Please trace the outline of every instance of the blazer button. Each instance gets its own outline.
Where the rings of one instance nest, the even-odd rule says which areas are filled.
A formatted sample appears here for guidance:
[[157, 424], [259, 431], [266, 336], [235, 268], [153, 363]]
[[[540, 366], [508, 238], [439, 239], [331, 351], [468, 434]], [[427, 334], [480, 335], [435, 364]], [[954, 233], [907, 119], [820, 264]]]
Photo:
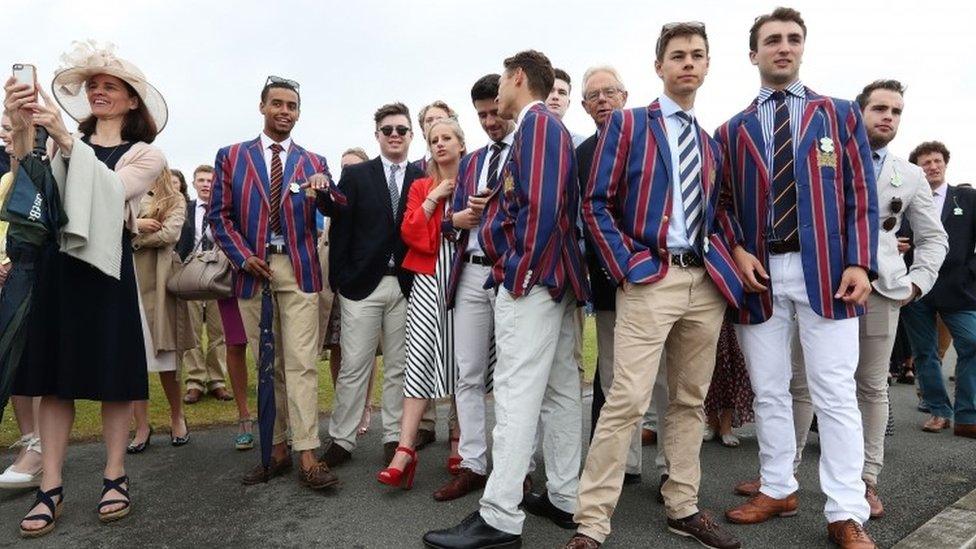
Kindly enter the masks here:
[[660, 248], [658, 251], [660, 256], [664, 257], [665, 256], [669, 253], [668, 252], [666, 248]]
[[663, 223], [667, 223], [669, 221], [669, 217], [667, 215], [663, 215], [665, 216], [662, 216], [662, 221]]

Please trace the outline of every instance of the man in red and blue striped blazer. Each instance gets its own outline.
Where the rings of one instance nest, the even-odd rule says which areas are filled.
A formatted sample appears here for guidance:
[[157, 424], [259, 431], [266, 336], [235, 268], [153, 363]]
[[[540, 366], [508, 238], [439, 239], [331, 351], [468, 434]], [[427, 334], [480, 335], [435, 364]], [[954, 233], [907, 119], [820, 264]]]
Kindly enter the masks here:
[[664, 85], [664, 94], [647, 107], [614, 111], [600, 132], [582, 208], [593, 248], [609, 277], [617, 283], [613, 378], [595, 430], [581, 479], [576, 519], [580, 528], [566, 547], [596, 547], [610, 534], [611, 516], [621, 492], [628, 448], [650, 399], [663, 353], [667, 353], [667, 375], [672, 397], [665, 416], [658, 419], [667, 425], [667, 436], [659, 440], [668, 458], [668, 478], [661, 488], [669, 530], [694, 538], [707, 547], [736, 548], [740, 543], [699, 509], [700, 453], [704, 424], [703, 405], [711, 380], [721, 325], [727, 306], [738, 306], [743, 288], [730, 252], [731, 227], [721, 203], [718, 177], [723, 161], [716, 142], [697, 124], [694, 108], [696, 95], [706, 76], [709, 64], [707, 35], [702, 23], [673, 23], [663, 27], [657, 43], [655, 68]]
[[570, 133], [542, 102], [552, 88], [554, 76], [551, 64], [544, 54], [529, 50], [506, 59], [498, 90], [498, 112], [503, 118], [516, 120], [517, 127], [508, 159], [486, 209], [480, 232], [480, 245], [493, 267], [489, 284], [497, 288], [494, 319], [498, 359], [494, 374], [496, 426], [493, 431], [493, 466], [478, 510], [454, 528], [428, 532], [423, 540], [432, 547], [519, 547], [525, 514], [519, 509], [540, 417], [544, 427], [543, 449], [545, 454], [548, 492], [536, 497], [537, 510], [564, 528], [572, 523], [580, 459], [581, 433], [580, 379], [573, 357], [574, 335], [573, 312], [578, 302], [588, 298], [588, 288], [576, 233], [578, 213], [578, 189], [575, 154]]
[[733, 252], [748, 293], [738, 314], [737, 333], [754, 389], [762, 484], [758, 494], [725, 514], [731, 522], [750, 524], [796, 513], [798, 484], [794, 476], [795, 438], [790, 384], [792, 335], [798, 329], [810, 392], [818, 419], [821, 444], [820, 482], [827, 501], [825, 509], [829, 537], [841, 547], [874, 545], [862, 527], [869, 515], [861, 473], [864, 460], [861, 418], [856, 399], [854, 375], [858, 361], [859, 319], [877, 270], [878, 222], [876, 190], [870, 148], [859, 108], [851, 101], [822, 97], [800, 83], [799, 76], [807, 29], [798, 11], [778, 7], [773, 13], [757, 18], [750, 32], [750, 59], [758, 67], [762, 86], [757, 100], [715, 132], [727, 159], [722, 181], [730, 195], [729, 208], [736, 234]]
[[465, 329], [455, 331], [454, 346], [458, 371], [455, 399], [460, 430], [458, 452], [462, 459], [458, 473], [433, 494], [437, 501], [453, 500], [484, 487], [488, 471], [488, 443], [486, 433], [486, 395], [491, 389], [491, 381], [496, 360], [494, 329], [495, 290], [484, 286], [491, 273], [491, 264], [480, 245], [478, 237], [486, 195], [496, 188], [514, 139], [515, 122], [499, 117], [497, 102], [500, 74], [489, 74], [477, 79], [471, 90], [471, 99], [481, 125], [491, 143], [463, 157], [461, 161], [451, 209], [452, 213], [444, 222], [443, 233], [456, 235], [456, 255], [452, 264], [447, 293], [448, 306], [453, 307], [455, 324]]
[[339, 480], [316, 458], [314, 450], [320, 446], [318, 431], [318, 294], [323, 285], [316, 245], [316, 207], [328, 214], [341, 207], [345, 199], [332, 182], [325, 158], [302, 149], [291, 140], [291, 132], [300, 115], [300, 99], [297, 83], [271, 76], [262, 91], [260, 109], [264, 117], [264, 129], [259, 138], [220, 149], [216, 156], [213, 186], [208, 219], [217, 244], [235, 267], [235, 292], [253, 356], [258, 356], [261, 287], [267, 282], [276, 294], [275, 345], [275, 398], [277, 410], [271, 466], [258, 465], [242, 479], [245, 484], [261, 483], [290, 470], [292, 462], [286, 443], [290, 434], [293, 449], [300, 454], [301, 481], [315, 490], [334, 486]]

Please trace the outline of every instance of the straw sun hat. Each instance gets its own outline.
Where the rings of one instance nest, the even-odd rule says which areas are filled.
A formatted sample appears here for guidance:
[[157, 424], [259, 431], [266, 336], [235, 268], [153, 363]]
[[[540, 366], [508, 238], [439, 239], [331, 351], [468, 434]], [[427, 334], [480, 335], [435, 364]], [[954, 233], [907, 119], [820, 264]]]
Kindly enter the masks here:
[[52, 85], [52, 93], [61, 107], [72, 119], [81, 122], [92, 114], [84, 85], [91, 76], [105, 74], [119, 78], [131, 85], [147, 108], [157, 126], [157, 133], [161, 132], [166, 125], [168, 117], [168, 110], [165, 100], [160, 92], [148, 82], [142, 71], [132, 63], [116, 56], [114, 44], [100, 45], [92, 39], [84, 42], [73, 42], [71, 50], [61, 56], [62, 66], [55, 75]]

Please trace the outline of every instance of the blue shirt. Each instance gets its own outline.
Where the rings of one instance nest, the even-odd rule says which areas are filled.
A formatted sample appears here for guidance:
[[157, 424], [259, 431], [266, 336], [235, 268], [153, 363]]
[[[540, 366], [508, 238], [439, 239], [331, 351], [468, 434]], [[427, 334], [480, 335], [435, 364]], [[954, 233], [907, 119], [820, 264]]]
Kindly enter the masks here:
[[882, 147], [882, 148], [872, 151], [872, 160], [875, 177], [876, 182], [880, 179], [880, 174], [887, 155], [887, 147]]
[[[761, 123], [765, 147], [767, 169], [771, 172], [776, 169], [773, 165], [774, 145], [774, 127], [776, 103], [771, 97], [776, 90], [764, 86], [759, 93], [757, 101], [759, 118]], [[807, 103], [805, 86], [798, 80], [785, 89], [787, 106], [790, 116], [790, 123], [794, 153], [798, 147], [799, 135], [802, 123], [802, 119]]]
[[[688, 238], [685, 220], [685, 209], [683, 204], [679, 164], [679, 145], [678, 141], [685, 123], [677, 114], [682, 111], [681, 107], [665, 94], [658, 98], [661, 111], [665, 124], [667, 139], [671, 157], [672, 195], [672, 203], [667, 236], [667, 246], [670, 251], [679, 253], [689, 251], [694, 248]], [[696, 143], [699, 148], [699, 166], [701, 163], [700, 143], [698, 143], [697, 122], [692, 132]], [[694, 109], [683, 111], [694, 120]]]

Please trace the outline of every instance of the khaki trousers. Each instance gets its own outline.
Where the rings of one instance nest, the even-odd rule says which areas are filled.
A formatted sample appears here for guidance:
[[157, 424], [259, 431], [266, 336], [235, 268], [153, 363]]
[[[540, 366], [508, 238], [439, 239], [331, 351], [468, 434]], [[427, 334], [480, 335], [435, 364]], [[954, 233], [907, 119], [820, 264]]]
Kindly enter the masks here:
[[187, 350], [182, 354], [182, 361], [185, 369], [187, 389], [197, 389], [203, 392], [225, 387], [226, 349], [220, 315], [216, 301], [187, 301], [191, 329], [194, 334], [200, 335], [202, 329], [206, 328], [207, 344], [206, 353], [202, 348], [204, 339], [200, 336], [198, 346]]
[[[616, 311], [595, 311], [596, 321], [597, 345], [598, 350], [597, 373], [602, 387], [607, 387], [607, 393], [612, 386], [614, 365], [614, 327], [616, 320]], [[627, 452], [626, 467], [625, 472], [629, 474], [642, 474], [642, 447], [641, 428], [636, 428]], [[638, 420], [639, 427], [643, 426], [643, 417]]]
[[[269, 256], [269, 265], [273, 274], [271, 283], [275, 304], [273, 327], [275, 342], [275, 370], [274, 381], [276, 412], [274, 444], [286, 442], [290, 431], [293, 450], [298, 451], [312, 450], [320, 446], [318, 427], [318, 373], [317, 366], [319, 333], [318, 314], [319, 294], [302, 292], [299, 288], [288, 255], [273, 254]], [[262, 297], [260, 290], [251, 298], [238, 300], [241, 314], [248, 340], [248, 345], [255, 360], [259, 358], [260, 334], [259, 327]]]
[[382, 335], [383, 365], [382, 411], [383, 443], [399, 441], [404, 393], [403, 389], [405, 361], [405, 332], [407, 301], [395, 276], [384, 276], [370, 295], [358, 301], [348, 299], [340, 294], [341, 318], [340, 344], [342, 353], [342, 365], [337, 379], [334, 404], [329, 426], [329, 435], [343, 448], [351, 452], [357, 445], [356, 431], [362, 416], [369, 378], [371, 374], [379, 341]]
[[[865, 463], [862, 478], [867, 484], [876, 485], [883, 466], [885, 434], [889, 412], [888, 377], [890, 358], [896, 335], [900, 306], [899, 302], [873, 292], [868, 296], [867, 313], [859, 318], [859, 344], [860, 352], [855, 377], [857, 399], [863, 422], [864, 450]], [[793, 363], [793, 375], [791, 384], [797, 445], [797, 450], [794, 471], [799, 466], [814, 412], [801, 350], [799, 345], [794, 344]]]
[[610, 520], [620, 495], [627, 453], [640, 418], [649, 405], [662, 354], [666, 352], [668, 365], [667, 380], [670, 402], [664, 419], [665, 435], [657, 444], [664, 444], [670, 477], [662, 489], [668, 516], [677, 520], [698, 512], [697, 501], [701, 474], [699, 457], [705, 420], [703, 406], [714, 368], [716, 348], [726, 303], [703, 268], [684, 268], [672, 266], [665, 277], [654, 284], [636, 285], [626, 282], [617, 290], [613, 380], [592, 441], [581, 480], [575, 521], [580, 524], [578, 531], [602, 543], [610, 533]]

